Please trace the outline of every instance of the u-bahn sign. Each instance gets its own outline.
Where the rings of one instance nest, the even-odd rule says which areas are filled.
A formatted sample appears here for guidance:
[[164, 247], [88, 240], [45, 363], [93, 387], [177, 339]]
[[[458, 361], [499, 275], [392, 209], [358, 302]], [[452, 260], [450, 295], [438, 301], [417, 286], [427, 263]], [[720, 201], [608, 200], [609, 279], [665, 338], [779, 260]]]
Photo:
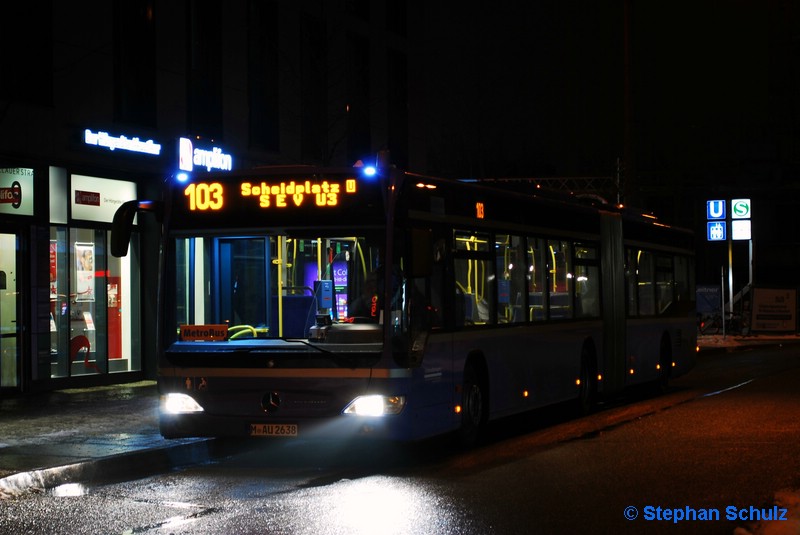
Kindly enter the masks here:
[[723, 200], [707, 200], [707, 241], [714, 241], [741, 240], [751, 240], [751, 203], [750, 199], [731, 199], [730, 204], [730, 213], [726, 209], [727, 202]]

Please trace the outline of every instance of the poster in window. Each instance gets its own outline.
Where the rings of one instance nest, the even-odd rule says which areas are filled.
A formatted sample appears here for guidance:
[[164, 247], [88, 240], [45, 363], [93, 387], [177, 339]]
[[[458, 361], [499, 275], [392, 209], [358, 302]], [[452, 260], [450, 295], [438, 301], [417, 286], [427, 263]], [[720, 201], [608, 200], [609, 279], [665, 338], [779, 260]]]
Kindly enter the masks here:
[[51, 239], [49, 253], [49, 274], [50, 299], [52, 300], [57, 299], [58, 295], [57, 266], [57, 242]]
[[95, 287], [94, 274], [94, 243], [74, 243], [76, 262], [76, 302], [93, 302], [95, 298], [94, 285]]

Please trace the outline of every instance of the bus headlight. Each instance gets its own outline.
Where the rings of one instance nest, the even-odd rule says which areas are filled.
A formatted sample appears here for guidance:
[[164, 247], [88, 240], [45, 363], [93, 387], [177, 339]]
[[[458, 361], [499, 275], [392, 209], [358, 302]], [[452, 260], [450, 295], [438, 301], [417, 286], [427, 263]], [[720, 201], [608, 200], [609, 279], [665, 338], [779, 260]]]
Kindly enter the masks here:
[[360, 416], [369, 416], [376, 417], [399, 414], [403, 409], [405, 405], [405, 396], [369, 395], [367, 396], [359, 396], [349, 403], [342, 413], [347, 414], [354, 414]]
[[168, 414], [195, 413], [204, 411], [203, 407], [198, 404], [193, 398], [185, 394], [177, 393], [169, 393], [161, 397], [161, 401], [162, 411]]

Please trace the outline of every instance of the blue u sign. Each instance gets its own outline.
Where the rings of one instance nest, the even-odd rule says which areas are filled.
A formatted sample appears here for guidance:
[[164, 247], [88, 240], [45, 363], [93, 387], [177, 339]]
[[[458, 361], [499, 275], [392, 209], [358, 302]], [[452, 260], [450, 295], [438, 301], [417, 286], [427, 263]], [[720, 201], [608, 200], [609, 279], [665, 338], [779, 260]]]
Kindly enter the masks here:
[[707, 203], [707, 220], [722, 220], [726, 219], [726, 204], [725, 200], [708, 200]]

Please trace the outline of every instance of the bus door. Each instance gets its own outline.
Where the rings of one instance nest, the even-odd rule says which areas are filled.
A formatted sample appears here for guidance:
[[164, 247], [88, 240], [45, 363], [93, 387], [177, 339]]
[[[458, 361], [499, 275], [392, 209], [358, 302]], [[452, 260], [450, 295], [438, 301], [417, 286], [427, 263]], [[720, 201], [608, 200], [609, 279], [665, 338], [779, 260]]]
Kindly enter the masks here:
[[219, 315], [218, 321], [232, 326], [245, 325], [256, 327], [265, 327], [268, 323], [267, 299], [268, 295], [267, 291], [269, 280], [270, 250], [266, 236], [253, 238], [221, 238], [216, 240], [215, 271], [218, 275], [216, 293]]

